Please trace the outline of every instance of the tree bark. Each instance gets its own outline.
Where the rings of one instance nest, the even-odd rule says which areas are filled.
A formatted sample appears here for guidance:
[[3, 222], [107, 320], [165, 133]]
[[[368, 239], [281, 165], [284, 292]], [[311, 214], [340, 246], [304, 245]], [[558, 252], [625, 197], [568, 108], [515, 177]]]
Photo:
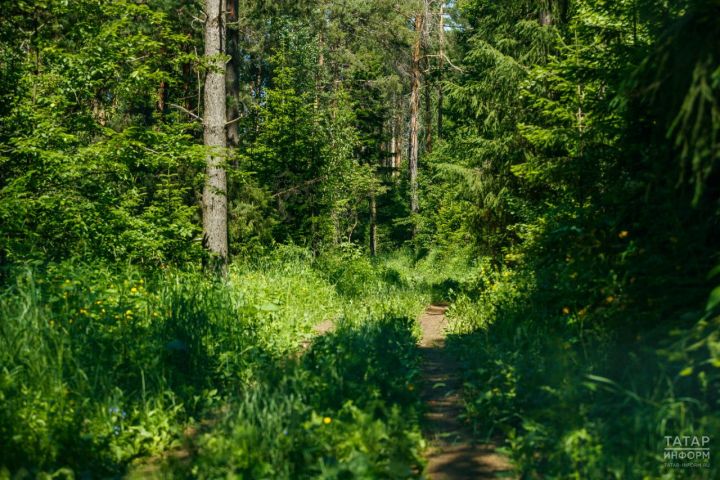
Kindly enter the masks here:
[[539, 17], [540, 15], [539, 21], [542, 26], [549, 26], [553, 24], [552, 7], [551, 9], [552, 5], [549, 1], [541, 7]]
[[371, 192], [369, 201], [370, 203], [370, 250], [371, 256], [377, 256], [377, 211], [376, 196], [375, 191]]
[[403, 135], [403, 105], [394, 97], [393, 102], [392, 127], [392, 148], [391, 171], [391, 177], [397, 177], [400, 172], [402, 163]]
[[[230, 55], [230, 59], [226, 67], [226, 89], [229, 100], [226, 117], [228, 122], [232, 122], [227, 127], [227, 137], [228, 147], [233, 148], [239, 146], [239, 132], [237, 119], [240, 115], [240, 100], [239, 81], [237, 73], [238, 66], [240, 61], [238, 48], [239, 40], [239, 32], [236, 25], [226, 34], [227, 42], [226, 52]], [[238, 23], [238, 9], [237, 0], [226, 0], [226, 7], [228, 23]]]
[[207, 65], [204, 89], [204, 111], [203, 115], [204, 135], [204, 144], [207, 148], [206, 167], [206, 180], [203, 192], [203, 217], [204, 243], [214, 258], [215, 266], [224, 272], [228, 259], [227, 196], [227, 179], [225, 167], [225, 161], [227, 141], [226, 124], [227, 120], [224, 45], [225, 37], [224, 0], [206, 0], [205, 45], [205, 58]]
[[425, 112], [425, 152], [429, 154], [432, 152], [432, 144], [433, 140], [432, 131], [432, 103], [430, 82], [426, 81], [426, 85], [424, 90]]
[[318, 35], [318, 52], [317, 71], [315, 77], [315, 88], [314, 109], [318, 112], [320, 105], [321, 94], [323, 89], [325, 63], [324, 50], [324, 35], [322, 29]]
[[439, 10], [439, 70], [437, 86], [437, 136], [438, 140], [442, 139], [443, 121], [443, 84], [443, 73], [445, 58], [445, 42], [444, 19], [444, 1], [441, 0]]
[[419, 148], [418, 133], [418, 121], [420, 97], [421, 77], [420, 65], [421, 61], [421, 49], [424, 26], [424, 12], [416, 14], [415, 22], [416, 38], [413, 46], [411, 74], [410, 115], [409, 150], [409, 168], [410, 190], [410, 208], [411, 214], [415, 214], [419, 212], [418, 189], [418, 183], [417, 179], [418, 171], [418, 153]]

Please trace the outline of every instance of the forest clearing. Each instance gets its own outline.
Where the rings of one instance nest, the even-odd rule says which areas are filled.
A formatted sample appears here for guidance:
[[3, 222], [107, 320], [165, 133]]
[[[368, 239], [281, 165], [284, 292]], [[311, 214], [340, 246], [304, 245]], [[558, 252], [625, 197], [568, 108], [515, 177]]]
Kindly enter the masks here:
[[0, 480], [51, 479], [576, 479], [720, 479], [720, 172], [720, 1], [710, 0], [20, 0], [3, 2], [0, 17]]

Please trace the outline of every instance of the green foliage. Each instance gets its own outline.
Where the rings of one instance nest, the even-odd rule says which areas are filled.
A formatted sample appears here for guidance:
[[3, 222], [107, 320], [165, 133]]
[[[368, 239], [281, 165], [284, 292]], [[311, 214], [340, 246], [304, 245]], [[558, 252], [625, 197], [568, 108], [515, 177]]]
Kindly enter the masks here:
[[476, 272], [459, 283], [460, 294], [450, 310], [455, 334], [451, 342], [465, 366], [467, 412], [480, 437], [505, 436], [507, 449], [522, 475], [532, 478], [715, 478], [718, 469], [668, 469], [663, 459], [664, 435], [717, 435], [718, 384], [715, 343], [718, 331], [712, 281], [705, 276], [717, 256], [717, 189], [712, 186], [716, 172], [716, 127], [717, 85], [710, 79], [718, 64], [716, 46], [704, 38], [717, 33], [716, 2], [497, 2], [468, 1], [458, 4], [466, 28], [457, 34], [463, 69], [448, 87], [453, 130], [432, 157], [434, 181], [425, 186], [432, 213], [426, 214], [427, 235], [474, 239], [484, 258], [474, 267]]
[[26, 259], [62, 259], [71, 256], [99, 257], [153, 264], [199, 259], [200, 245], [192, 242], [198, 235], [196, 207], [190, 203], [199, 153], [185, 124], [173, 122], [158, 105], [169, 103], [164, 91], [171, 88], [178, 96], [178, 71], [186, 58], [170, 58], [163, 52], [187, 47], [187, 37], [173, 31], [166, 13], [134, 2], [78, 2], [70, 8], [66, 2], [50, 1], [41, 9], [30, 9], [23, 2], [13, 7], [18, 13], [3, 20], [3, 28], [16, 28], [30, 32], [11, 40], [26, 44], [28, 55], [15, 59], [14, 83], [8, 89], [0, 129], [1, 154], [0, 217], [3, 224], [1, 256], [12, 263]]
[[[639, 318], [638, 307], [629, 305], [627, 297], [610, 295], [582, 308], [569, 300], [578, 293], [576, 285], [568, 284], [549, 290], [541, 288], [552, 267], [534, 274], [525, 268], [487, 274], [488, 285], [475, 300], [463, 295], [453, 307], [454, 328], [451, 343], [465, 365], [467, 412], [481, 437], [505, 435], [510, 453], [521, 473], [552, 478], [641, 478], [645, 476], [668, 478], [713, 478], [716, 474], [711, 462], [710, 469], [667, 469], [663, 457], [664, 435], [718, 435], [716, 394], [720, 387], [714, 342], [718, 331], [717, 319], [709, 315], [692, 327], [677, 327], [669, 333], [667, 324], [643, 328], [627, 325], [627, 318]], [[624, 329], [608, 330], [606, 325], [616, 319], [626, 322]], [[654, 316], [660, 315], [662, 308], [655, 308]], [[688, 313], [689, 321], [698, 313]]]

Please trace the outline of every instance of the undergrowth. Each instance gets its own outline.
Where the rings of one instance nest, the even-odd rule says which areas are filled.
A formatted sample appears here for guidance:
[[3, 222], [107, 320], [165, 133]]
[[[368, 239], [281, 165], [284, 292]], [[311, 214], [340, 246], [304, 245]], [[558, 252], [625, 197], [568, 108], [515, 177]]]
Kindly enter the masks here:
[[[416, 396], [411, 393], [417, 372], [415, 319], [431, 297], [410, 273], [413, 260], [403, 253], [385, 260], [372, 261], [352, 251], [329, 253], [316, 259], [300, 248], [281, 247], [268, 258], [233, 265], [226, 281], [212, 280], [201, 272], [172, 270], [149, 272], [130, 266], [121, 269], [68, 262], [15, 270], [0, 295], [0, 444], [0, 477], [102, 477], [150, 471], [148, 465], [175, 476], [257, 478], [299, 478], [304, 477], [405, 478], [422, 471], [422, 440], [418, 430]], [[335, 321], [336, 329], [313, 341], [305, 353], [303, 346], [312, 336], [312, 327], [325, 320]], [[192, 450], [192, 461], [173, 465], [168, 452]]]
[[567, 257], [566, 262], [494, 266], [487, 260], [476, 267], [476, 277], [467, 277], [463, 292], [449, 310], [452, 331], [448, 343], [463, 364], [465, 388], [466, 416], [480, 439], [500, 439], [522, 478], [572, 479], [718, 478], [720, 470], [711, 453], [710, 459], [665, 459], [666, 437], [705, 436], [715, 443], [720, 436], [720, 422], [717, 415], [720, 389], [720, 344], [718, 340], [720, 321], [715, 300], [703, 310], [706, 289], [687, 290], [683, 306], [678, 299], [637, 284], [632, 274], [621, 277], [616, 263], [611, 274], [583, 267], [582, 258]]

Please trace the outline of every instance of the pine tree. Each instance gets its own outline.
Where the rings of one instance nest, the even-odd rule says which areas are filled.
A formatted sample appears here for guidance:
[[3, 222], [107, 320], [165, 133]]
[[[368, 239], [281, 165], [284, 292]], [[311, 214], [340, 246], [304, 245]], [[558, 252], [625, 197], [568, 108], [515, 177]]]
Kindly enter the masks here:
[[205, 53], [206, 69], [204, 91], [204, 143], [208, 150], [207, 157], [207, 177], [203, 193], [203, 226], [205, 243], [208, 249], [215, 257], [214, 261], [223, 271], [228, 262], [227, 189], [227, 179], [225, 164], [227, 140], [226, 127], [227, 118], [226, 95], [226, 62], [224, 49], [226, 37], [224, 0], [207, 0], [205, 7]]

